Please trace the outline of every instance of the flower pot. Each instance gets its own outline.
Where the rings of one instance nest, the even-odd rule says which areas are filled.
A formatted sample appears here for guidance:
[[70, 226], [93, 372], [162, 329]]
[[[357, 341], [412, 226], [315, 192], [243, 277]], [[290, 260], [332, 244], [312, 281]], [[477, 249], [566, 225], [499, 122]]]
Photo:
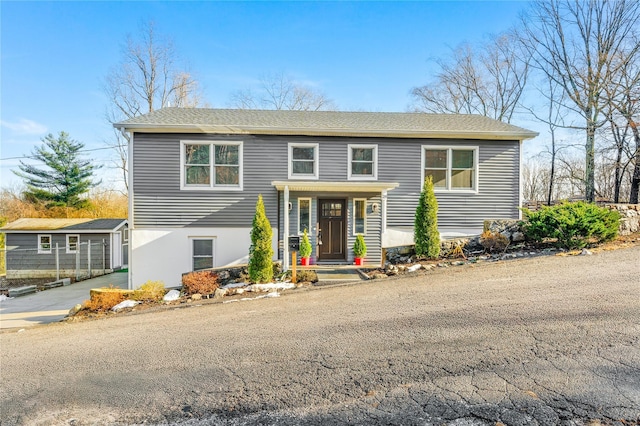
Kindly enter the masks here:
[[364, 258], [359, 258], [357, 257], [353, 260], [355, 260], [355, 265], [360, 266], [362, 266], [364, 262]]
[[301, 259], [300, 257], [300, 262], [301, 266], [309, 266], [310, 264], [310, 258], [308, 257], [302, 257]]

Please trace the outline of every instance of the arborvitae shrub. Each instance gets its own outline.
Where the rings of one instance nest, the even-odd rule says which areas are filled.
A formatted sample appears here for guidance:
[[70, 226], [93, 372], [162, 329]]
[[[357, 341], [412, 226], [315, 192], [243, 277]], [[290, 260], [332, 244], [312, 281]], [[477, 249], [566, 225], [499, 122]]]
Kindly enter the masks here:
[[414, 230], [415, 252], [417, 256], [423, 256], [432, 259], [438, 258], [440, 253], [440, 235], [437, 226], [437, 219], [438, 203], [434, 191], [433, 181], [431, 176], [427, 176], [425, 180], [423, 189], [421, 193], [415, 215]]
[[574, 203], [565, 203], [549, 207], [544, 205], [540, 210], [534, 212], [527, 209], [523, 209], [526, 220], [524, 227], [526, 237], [530, 240], [541, 242], [548, 239], [554, 240], [559, 247], [570, 249], [582, 248], [591, 243], [598, 243], [612, 240], [617, 236], [620, 216], [618, 212], [586, 202], [576, 202]]
[[251, 233], [251, 244], [249, 254], [249, 266], [248, 268], [250, 280], [255, 283], [263, 283], [270, 282], [273, 278], [273, 265], [272, 260], [273, 256], [272, 237], [272, 229], [266, 214], [262, 197], [260, 194], [256, 206], [256, 212], [253, 221]]
[[203, 271], [198, 271], [185, 274], [182, 278], [183, 292], [187, 295], [199, 294], [204, 295], [214, 294], [219, 285], [218, 275], [212, 271], [205, 270]]
[[355, 257], [358, 258], [362, 258], [366, 255], [367, 251], [367, 247], [363, 236], [364, 235], [358, 234], [354, 243], [353, 248], [353, 252]]
[[312, 248], [308, 235], [306, 228], [300, 241], [299, 253], [301, 258], [309, 258], [312, 252]]

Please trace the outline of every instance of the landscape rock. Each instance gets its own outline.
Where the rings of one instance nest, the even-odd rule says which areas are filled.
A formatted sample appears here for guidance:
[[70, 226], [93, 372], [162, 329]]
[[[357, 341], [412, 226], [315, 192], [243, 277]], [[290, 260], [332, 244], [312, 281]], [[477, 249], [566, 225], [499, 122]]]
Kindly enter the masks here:
[[175, 290], [171, 290], [163, 297], [163, 301], [168, 302], [175, 301], [179, 299], [180, 297], [180, 291], [173, 289]]
[[83, 305], [81, 304], [77, 304], [69, 310], [68, 316], [73, 316], [75, 315], [83, 309]]
[[375, 273], [371, 275], [372, 280], [373, 279], [384, 279], [389, 277], [386, 274], [382, 273]]
[[136, 305], [140, 303], [140, 302], [132, 300], [124, 300], [124, 301], [112, 307], [111, 309], [114, 313], [122, 309], [135, 307]]
[[220, 288], [216, 289], [214, 294], [214, 298], [221, 298], [227, 295], [228, 291], [226, 288]]
[[191, 295], [191, 300], [196, 301], [200, 300], [202, 299], [202, 295], [198, 293]]

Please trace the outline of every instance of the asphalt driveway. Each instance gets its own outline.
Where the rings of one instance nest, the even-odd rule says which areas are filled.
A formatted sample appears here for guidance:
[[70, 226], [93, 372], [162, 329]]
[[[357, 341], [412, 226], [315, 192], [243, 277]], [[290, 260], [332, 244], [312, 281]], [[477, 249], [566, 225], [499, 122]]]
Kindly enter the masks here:
[[409, 277], [283, 293], [281, 297], [221, 304], [185, 304], [161, 311], [120, 315], [108, 319], [34, 327], [21, 332], [0, 332], [2, 379], [0, 383], [1, 425], [177, 424], [200, 425], [371, 425], [565, 425], [638, 424], [640, 414], [640, 246], [586, 256], [542, 257], [480, 265], [443, 268]]
[[93, 288], [108, 287], [111, 283], [114, 287], [127, 288], [127, 273], [122, 272], [115, 273], [101, 276], [69, 285], [27, 295], [4, 300], [0, 304], [0, 329], [20, 328], [60, 321], [66, 316], [72, 307], [89, 299], [89, 291]]

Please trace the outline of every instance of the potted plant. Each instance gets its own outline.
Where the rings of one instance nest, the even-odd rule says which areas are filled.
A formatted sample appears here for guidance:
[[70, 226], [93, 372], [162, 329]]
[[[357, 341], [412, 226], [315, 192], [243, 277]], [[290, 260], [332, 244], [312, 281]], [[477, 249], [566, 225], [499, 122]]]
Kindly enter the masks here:
[[362, 265], [365, 254], [366, 256], [367, 248], [364, 239], [363, 235], [358, 234], [354, 243], [353, 247], [353, 251], [355, 259], [355, 265]]
[[309, 259], [312, 251], [312, 247], [308, 237], [307, 230], [305, 229], [302, 237], [300, 241], [300, 245], [299, 249], [301, 265], [304, 266], [309, 266]]

